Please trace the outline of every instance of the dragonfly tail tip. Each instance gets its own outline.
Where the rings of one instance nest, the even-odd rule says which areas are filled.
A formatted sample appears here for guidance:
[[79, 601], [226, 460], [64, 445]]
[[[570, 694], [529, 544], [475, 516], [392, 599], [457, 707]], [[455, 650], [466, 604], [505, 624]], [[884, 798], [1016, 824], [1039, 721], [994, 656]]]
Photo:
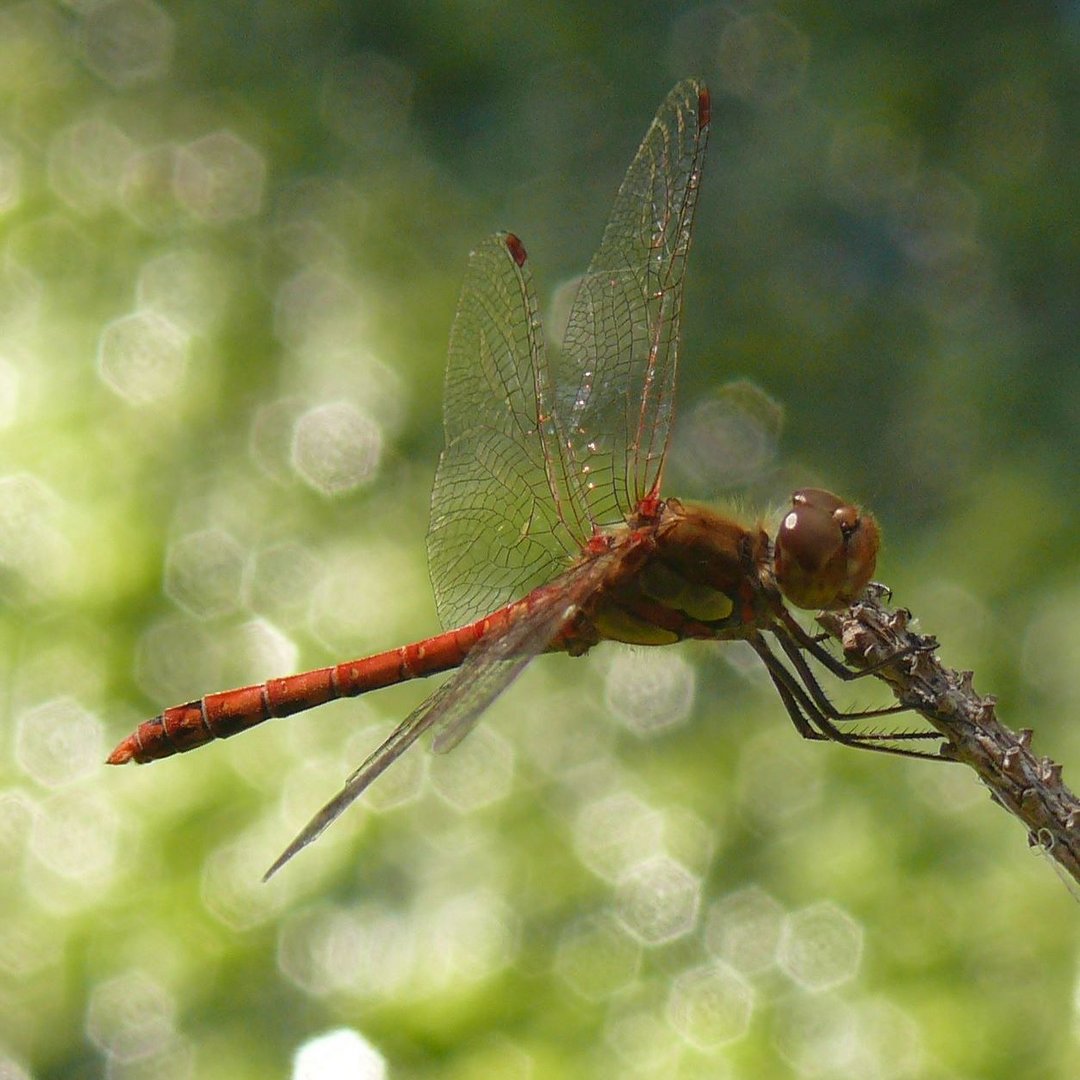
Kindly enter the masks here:
[[132, 760], [135, 755], [135, 748], [132, 738], [130, 737], [121, 742], [106, 759], [106, 763], [112, 765], [122, 765]]

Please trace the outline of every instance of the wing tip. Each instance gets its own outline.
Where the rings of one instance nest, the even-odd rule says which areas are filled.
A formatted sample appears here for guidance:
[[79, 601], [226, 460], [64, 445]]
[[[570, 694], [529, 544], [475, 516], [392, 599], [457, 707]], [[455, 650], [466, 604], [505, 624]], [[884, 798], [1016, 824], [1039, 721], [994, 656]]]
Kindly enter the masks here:
[[527, 252], [520, 238], [515, 233], [507, 232], [504, 236], [504, 245], [518, 267], [523, 266], [527, 259]]

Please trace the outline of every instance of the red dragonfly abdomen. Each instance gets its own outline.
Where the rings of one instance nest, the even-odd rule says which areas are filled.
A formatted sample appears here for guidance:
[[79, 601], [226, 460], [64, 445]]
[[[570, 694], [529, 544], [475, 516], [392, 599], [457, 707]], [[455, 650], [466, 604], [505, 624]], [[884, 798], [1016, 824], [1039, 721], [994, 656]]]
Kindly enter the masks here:
[[460, 666], [468, 652], [485, 633], [502, 631], [523, 602], [519, 601], [467, 626], [376, 655], [210, 695], [164, 710], [161, 714], [143, 723], [116, 747], [107, 760], [109, 764], [142, 763], [190, 750], [213, 740], [231, 736], [270, 719], [294, 714], [340, 698], [355, 696], [390, 685], [447, 671]]

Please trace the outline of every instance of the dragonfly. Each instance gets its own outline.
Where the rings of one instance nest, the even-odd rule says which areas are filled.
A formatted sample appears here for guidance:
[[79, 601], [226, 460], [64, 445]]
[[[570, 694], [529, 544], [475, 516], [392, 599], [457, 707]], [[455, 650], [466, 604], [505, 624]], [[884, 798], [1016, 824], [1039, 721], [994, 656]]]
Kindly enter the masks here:
[[604, 639], [652, 647], [690, 639], [746, 641], [760, 657], [798, 733], [805, 738], [915, 757], [932, 756], [903, 745], [903, 739], [931, 737], [917, 732], [855, 731], [846, 722], [901, 711], [901, 706], [843, 714], [832, 705], [807, 661], [810, 656], [841, 680], [859, 677], [805, 630], [788, 609], [834, 609], [851, 604], [871, 580], [881, 538], [873, 515], [821, 488], [797, 490], [772, 541], [763, 526], [659, 494], [674, 410], [684, 280], [710, 125], [710, 93], [701, 81], [688, 78], [674, 87], [659, 108], [622, 182], [600, 244], [577, 288], [560, 352], [547, 353], [526, 249], [516, 234], [496, 233], [471, 252], [450, 337], [444, 404], [445, 446], [436, 469], [427, 542], [430, 573], [443, 633], [383, 653], [219, 693], [166, 709], [125, 738], [107, 759], [110, 764], [152, 761], [229, 737], [263, 722], [416, 678], [455, 672], [394, 729], [270, 866], [264, 881], [315, 839], [424, 733], [434, 728], [434, 751], [452, 750], [535, 657], [547, 651], [581, 656]]

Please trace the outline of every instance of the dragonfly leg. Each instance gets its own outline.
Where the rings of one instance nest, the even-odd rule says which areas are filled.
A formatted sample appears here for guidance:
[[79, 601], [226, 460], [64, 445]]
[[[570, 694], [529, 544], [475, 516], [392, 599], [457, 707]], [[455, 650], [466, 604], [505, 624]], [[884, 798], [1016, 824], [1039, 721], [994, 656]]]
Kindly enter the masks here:
[[825, 648], [822, 642], [830, 637], [826, 634], [811, 635], [801, 626], [787, 610], [783, 609], [780, 614], [780, 620], [784, 628], [799, 648], [809, 653], [839, 679], [849, 682], [871, 675], [899, 659], [922, 651], [931, 651], [937, 647], [937, 642], [931, 637], [912, 644], [858, 670], [852, 670]]
[[[803, 738], [815, 741], [830, 741], [860, 749], [906, 757], [935, 760], [949, 760], [936, 753], [889, 745], [887, 743], [942, 738], [938, 732], [846, 732], [835, 725], [834, 719], [859, 719], [858, 714], [842, 714], [830, 703], [800, 656], [801, 666], [809, 677], [809, 682], [805, 687], [800, 680], [804, 675], [800, 669], [798, 679], [770, 649], [761, 636], [755, 635], [748, 639], [751, 645], [762, 659], [796, 729]], [[826, 708], [821, 708], [815, 699], [819, 697]], [[810, 684], [816, 688], [813, 696], [809, 690]], [[907, 711], [902, 708], [891, 711]], [[881, 715], [870, 711], [869, 715]]]
[[800, 683], [813, 700], [816, 707], [823, 715], [833, 721], [862, 720], [912, 711], [909, 706], [898, 704], [881, 708], [843, 712], [837, 709], [824, 691], [801, 652], [797, 643], [793, 642], [784, 632], [777, 630], [775, 635], [785, 654], [795, 669]]

